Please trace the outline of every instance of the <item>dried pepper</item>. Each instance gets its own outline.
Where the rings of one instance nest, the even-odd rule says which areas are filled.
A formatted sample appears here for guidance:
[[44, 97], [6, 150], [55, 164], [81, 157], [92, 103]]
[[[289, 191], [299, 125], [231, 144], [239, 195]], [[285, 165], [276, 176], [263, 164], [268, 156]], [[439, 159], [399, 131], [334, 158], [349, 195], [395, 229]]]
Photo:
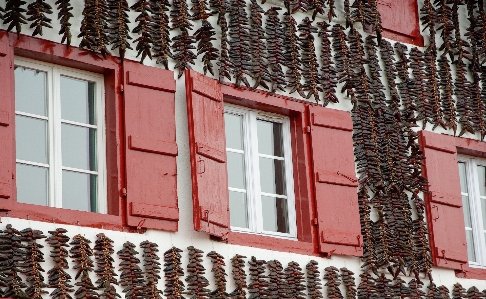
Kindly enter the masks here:
[[98, 298], [98, 294], [94, 291], [96, 288], [91, 280], [89, 274], [94, 271], [94, 263], [92, 259], [93, 251], [90, 245], [91, 241], [80, 235], [75, 235], [70, 243], [71, 247], [70, 252], [70, 257], [73, 259], [74, 263], [73, 269], [76, 269], [77, 271], [75, 278], [76, 280], [80, 279], [75, 284], [78, 288], [75, 293], [75, 299], [85, 299]]
[[27, 24], [27, 20], [25, 14], [26, 10], [24, 7], [26, 2], [22, 0], [6, 0], [5, 10], [4, 8], [5, 13], [3, 16], [3, 24], [8, 24], [7, 31], [8, 33], [15, 27], [17, 35], [17, 38], [20, 38], [20, 34], [22, 29], [22, 24]]
[[183, 295], [185, 288], [184, 282], [179, 278], [184, 275], [184, 271], [181, 265], [181, 256], [180, 252], [183, 252], [179, 248], [173, 247], [164, 253], [164, 263], [165, 285], [166, 287], [164, 291], [165, 295], [168, 299], [181, 299], [185, 298]]
[[52, 6], [45, 2], [45, 0], [36, 0], [28, 5], [27, 10], [28, 19], [31, 23], [30, 28], [34, 28], [32, 36], [36, 36], [38, 34], [43, 36], [43, 27], [52, 28], [51, 23], [51, 19], [46, 16], [52, 13]]
[[268, 284], [265, 273], [265, 268], [266, 262], [263, 260], [257, 260], [253, 255], [249, 261], [250, 283], [248, 286], [249, 299], [260, 299], [267, 298], [269, 294], [268, 288]]
[[304, 275], [301, 268], [298, 263], [292, 261], [288, 263], [288, 266], [284, 270], [285, 277], [287, 286], [287, 290], [289, 298], [296, 299], [304, 299], [306, 295], [302, 292], [306, 289], [304, 282]]
[[301, 82], [302, 74], [301, 56], [298, 45], [298, 40], [296, 26], [297, 24], [293, 16], [285, 12], [283, 26], [284, 24], [284, 37], [285, 41], [286, 41], [284, 45], [285, 49], [284, 54], [286, 65], [288, 69], [286, 73], [287, 79], [287, 87], [290, 89], [289, 94], [293, 94], [296, 90], [300, 96], [305, 97], [305, 95], [303, 91]]
[[266, 89], [270, 89], [267, 84], [270, 80], [270, 74], [268, 68], [268, 54], [265, 42], [265, 31], [263, 27], [262, 18], [263, 10], [256, 0], [250, 0], [250, 47], [253, 66], [252, 71], [252, 76], [255, 81], [253, 88], [256, 88], [260, 86]]
[[66, 46], [69, 48], [71, 44], [71, 40], [72, 36], [71, 31], [71, 25], [70, 20], [73, 16], [72, 12], [73, 8], [70, 0], [58, 0], [54, 3], [57, 5], [58, 14], [58, 18], [61, 27], [58, 33], [63, 35], [61, 40], [61, 44], [62, 43], [66, 42]]
[[320, 94], [323, 90], [319, 83], [321, 81], [321, 77], [319, 73], [319, 64], [317, 58], [313, 34], [317, 33], [317, 28], [312, 25], [313, 21], [306, 17], [298, 27], [299, 33], [299, 43], [301, 55], [302, 69], [302, 74], [304, 81], [302, 88], [303, 93], [307, 92], [306, 98], [309, 99], [313, 97], [317, 104], [320, 100]]
[[356, 284], [355, 282], [354, 273], [345, 267], [341, 268], [340, 267], [342, 281], [345, 288], [346, 299], [352, 299], [356, 298], [357, 294]]
[[322, 104], [325, 108], [330, 102], [334, 103], [338, 103], [339, 101], [336, 95], [337, 78], [336, 73], [337, 75], [336, 67], [332, 59], [331, 54], [331, 45], [329, 31], [329, 24], [323, 21], [318, 23], [319, 30], [318, 35], [321, 39], [321, 50], [320, 59], [321, 63], [320, 74], [320, 81], [322, 90], [324, 94]]
[[143, 263], [146, 282], [143, 293], [145, 296], [145, 298], [152, 299], [162, 299], [163, 292], [158, 289], [158, 283], [161, 278], [159, 274], [161, 269], [160, 257], [158, 255], [159, 250], [157, 244], [152, 242], [147, 241], [143, 241], [140, 245], [140, 247], [143, 252]]
[[235, 84], [237, 88], [243, 83], [246, 87], [250, 87], [250, 83], [248, 81], [246, 76], [251, 76], [252, 66], [250, 51], [250, 43], [249, 22], [246, 10], [246, 4], [245, 0], [234, 0], [229, 10], [230, 14], [229, 33], [230, 38], [229, 43], [230, 49], [229, 54], [229, 58], [232, 64], [232, 72], [235, 79]]
[[70, 246], [68, 243], [70, 239], [66, 234], [67, 230], [63, 228], [58, 228], [54, 231], [48, 231], [51, 236], [46, 239], [46, 241], [50, 246], [52, 248], [50, 256], [54, 262], [54, 267], [47, 272], [48, 276], [48, 284], [50, 288], [54, 288], [54, 291], [49, 295], [54, 299], [62, 299], [71, 297], [70, 293], [74, 292], [73, 286], [70, 284], [72, 277], [64, 270], [69, 268], [68, 261], [68, 250], [65, 248]]
[[118, 282], [116, 278], [117, 275], [114, 270], [114, 261], [113, 257], [114, 252], [113, 245], [113, 241], [104, 234], [100, 233], [96, 235], [97, 238], [95, 242], [94, 253], [96, 264], [95, 274], [100, 278], [95, 282], [97, 284], [97, 288], [101, 291], [100, 296], [102, 298], [116, 299], [117, 297], [122, 298], [117, 292], [114, 285], [118, 285]]
[[27, 277], [26, 280], [29, 285], [25, 291], [28, 298], [35, 299], [41, 299], [44, 294], [49, 294], [44, 288], [48, 287], [44, 281], [44, 277], [42, 273], [44, 270], [41, 265], [41, 263], [45, 262], [44, 255], [42, 251], [43, 245], [39, 244], [38, 241], [47, 237], [39, 230], [34, 230], [30, 228], [26, 228], [20, 232], [21, 236], [20, 237], [22, 242], [27, 243], [25, 249], [27, 259], [19, 261], [18, 268], [22, 268], [21, 272]]
[[171, 41], [170, 36], [169, 16], [167, 13], [169, 10], [170, 4], [168, 0], [151, 0], [153, 5], [152, 12], [153, 23], [152, 38], [152, 45], [153, 57], [157, 58], [156, 63], [158, 64], [162, 64], [167, 71], [169, 68], [168, 63], [168, 59], [172, 58], [172, 54], [170, 46]]
[[197, 31], [194, 34], [195, 39], [198, 44], [197, 49], [197, 54], [198, 56], [202, 54], [203, 70], [205, 75], [208, 71], [214, 76], [213, 65], [212, 61], [216, 60], [219, 56], [218, 51], [213, 45], [213, 41], [216, 40], [215, 35], [216, 35], [215, 30], [211, 24], [207, 19], [210, 17], [211, 13], [208, 13], [208, 6], [206, 0], [193, 0], [194, 5], [191, 10], [195, 12], [192, 16], [192, 20], [201, 20], [201, 25]]
[[[132, 49], [129, 40], [132, 39], [129, 33], [128, 23], [130, 23], [127, 13], [129, 10], [127, 0], [114, 0], [116, 1], [109, 0], [108, 9], [109, 9], [107, 23], [107, 31], [109, 35], [110, 43], [112, 46], [111, 50], [119, 49], [119, 55], [122, 61], [123, 60], [127, 49]], [[136, 20], [137, 22], [138, 16]]]
[[[269, 272], [268, 276], [269, 280], [268, 285], [268, 299], [285, 299], [290, 298], [288, 292], [288, 286], [286, 283], [286, 277], [283, 271], [284, 270], [282, 264], [277, 260], [272, 260], [267, 263]], [[318, 281], [319, 277], [316, 278], [314, 273], [314, 278], [315, 284], [314, 289], [318, 292], [318, 285], [321, 283]], [[311, 275], [308, 270], [308, 291], [309, 296], [312, 296], [309, 290], [310, 282], [309, 275]], [[311, 293], [317, 296], [318, 293]], [[320, 297], [313, 297], [316, 298]]]
[[178, 78], [180, 78], [185, 70], [191, 69], [190, 64], [195, 65], [194, 61], [197, 57], [195, 53], [193, 52], [195, 40], [194, 36], [190, 35], [189, 32], [193, 29], [193, 25], [190, 21], [191, 17], [189, 13], [188, 6], [185, 0], [174, 0], [172, 4], [172, 10], [169, 12], [172, 19], [172, 26], [171, 30], [179, 30], [178, 34], [172, 38], [172, 48], [173, 54], [172, 58], [177, 62], [174, 68], [179, 70]]
[[192, 245], [188, 247], [189, 262], [187, 268], [187, 272], [188, 274], [185, 280], [187, 283], [187, 289], [186, 294], [190, 296], [189, 298], [194, 299], [203, 299], [208, 297], [210, 291], [207, 287], [209, 286], [209, 281], [205, 277], [205, 269], [202, 263], [203, 251], [193, 247]]
[[266, 27], [265, 25], [267, 40], [268, 64], [270, 72], [270, 76], [269, 80], [270, 86], [270, 92], [273, 93], [278, 90], [285, 91], [286, 82], [284, 73], [281, 66], [285, 64], [284, 49], [283, 30], [278, 11], [282, 9], [278, 7], [271, 7], [265, 14], [267, 16]]
[[210, 251], [207, 256], [210, 257], [211, 261], [213, 265], [211, 271], [213, 272], [216, 289], [209, 293], [209, 299], [225, 299], [229, 296], [226, 289], [226, 284], [227, 280], [226, 277], [227, 275], [224, 268], [226, 265], [224, 261], [224, 257], [216, 252], [214, 251]]
[[236, 254], [231, 260], [232, 268], [232, 277], [235, 284], [235, 289], [228, 295], [232, 298], [237, 299], [246, 299], [246, 293], [245, 289], [247, 286], [246, 279], [247, 275], [244, 270], [245, 265], [245, 261], [243, 260], [246, 256]]
[[107, 47], [109, 43], [109, 38], [107, 32], [108, 8], [106, 0], [86, 0], [83, 12], [83, 19], [81, 23], [80, 34], [77, 36], [82, 38], [79, 47], [99, 53], [104, 57], [109, 54]]

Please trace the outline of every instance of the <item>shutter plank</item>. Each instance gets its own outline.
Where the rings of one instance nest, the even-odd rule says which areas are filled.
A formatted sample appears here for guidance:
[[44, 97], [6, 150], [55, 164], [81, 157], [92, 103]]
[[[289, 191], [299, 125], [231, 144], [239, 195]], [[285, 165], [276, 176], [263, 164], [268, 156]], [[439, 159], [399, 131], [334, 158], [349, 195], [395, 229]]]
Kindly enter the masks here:
[[430, 239], [433, 260], [436, 266], [460, 270], [463, 265], [468, 265], [468, 260], [464, 218], [462, 207], [462, 203], [458, 165], [455, 143], [455, 137], [424, 131], [420, 131], [420, 140], [423, 151], [426, 158], [424, 164], [424, 175], [427, 177], [429, 185], [428, 189], [430, 193], [425, 194], [427, 217], [429, 223]]
[[228, 184], [226, 160], [226, 149], [224, 125], [224, 115], [223, 98], [220, 85], [217, 81], [190, 70], [186, 72], [186, 89], [188, 116], [188, 121], [191, 161], [191, 170], [193, 194], [193, 213], [195, 230], [204, 232], [222, 238], [226, 238], [229, 231], [229, 207]]
[[153, 67], [146, 66], [130, 61], [124, 61], [126, 83], [124, 93], [125, 107], [124, 111], [127, 141], [126, 154], [127, 224], [133, 226], [171, 231], [177, 231], [178, 227], [177, 175], [176, 166], [177, 146], [175, 136], [175, 82], [172, 72]]
[[15, 168], [14, 138], [15, 134], [14, 121], [15, 90], [14, 83], [14, 71], [13, 67], [14, 59], [13, 49], [9, 43], [9, 35], [5, 32], [0, 32], [0, 89], [2, 92], [2, 98], [0, 101], [0, 157], [2, 157], [0, 160], [0, 210], [10, 210], [15, 199], [14, 196], [15, 188], [13, 175]]
[[383, 36], [396, 41], [414, 44], [419, 46], [423, 46], [423, 38], [420, 33], [418, 7], [417, 0], [403, 0], [399, 1], [393, 0], [377, 0], [377, 7], [382, 19]]
[[327, 255], [336, 254], [362, 256], [362, 242], [357, 191], [357, 183], [355, 171], [352, 138], [352, 121], [348, 112], [341, 111], [315, 106], [310, 106], [311, 124], [311, 137], [313, 168], [315, 176], [315, 190], [319, 235], [319, 251]]

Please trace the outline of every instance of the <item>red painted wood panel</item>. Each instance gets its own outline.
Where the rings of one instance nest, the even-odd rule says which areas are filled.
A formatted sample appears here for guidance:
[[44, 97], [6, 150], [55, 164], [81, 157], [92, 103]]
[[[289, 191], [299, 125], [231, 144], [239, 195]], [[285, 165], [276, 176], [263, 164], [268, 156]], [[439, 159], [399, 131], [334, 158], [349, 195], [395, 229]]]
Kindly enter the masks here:
[[417, 0], [378, 0], [378, 10], [380, 13], [382, 21], [383, 33], [384, 37], [397, 41], [423, 46], [424, 41], [420, 33], [418, 7]]
[[13, 48], [9, 46], [9, 39], [8, 34], [4, 32], [0, 32], [0, 89], [2, 93], [2, 98], [0, 101], [0, 186], [0, 209], [5, 210], [10, 210], [14, 199], [15, 189], [14, 179], [15, 167], [14, 136], [15, 132], [14, 127], [15, 114], [14, 109], [14, 90]]
[[224, 116], [223, 97], [219, 82], [202, 75], [193, 71], [186, 71], [186, 90], [191, 161], [191, 168], [193, 195], [194, 226], [196, 230], [205, 232], [221, 238], [226, 238], [229, 232], [229, 204], [226, 162], [226, 150], [224, 124]]
[[124, 89], [124, 97], [125, 105], [124, 109], [126, 142], [126, 180], [127, 224], [131, 226], [176, 231], [178, 227], [178, 212], [176, 158], [177, 152], [175, 120], [175, 82], [172, 72], [152, 67], [145, 66], [131, 61], [124, 61], [124, 67], [126, 82]]
[[420, 137], [421, 143], [425, 157], [426, 157], [423, 171], [428, 180], [429, 185], [428, 189], [430, 193], [425, 195], [427, 207], [427, 217], [429, 225], [431, 249], [435, 265], [458, 270], [462, 268], [461, 264], [468, 264], [467, 250], [464, 219], [460, 187], [460, 180], [459, 176], [457, 154], [455, 150], [455, 137], [424, 131], [420, 131]]
[[362, 256], [362, 241], [357, 192], [357, 183], [354, 164], [354, 156], [352, 138], [352, 121], [348, 112], [341, 111], [315, 106], [309, 106], [309, 110], [311, 129], [311, 140], [316, 202], [319, 232], [319, 251], [327, 255], [336, 254]]

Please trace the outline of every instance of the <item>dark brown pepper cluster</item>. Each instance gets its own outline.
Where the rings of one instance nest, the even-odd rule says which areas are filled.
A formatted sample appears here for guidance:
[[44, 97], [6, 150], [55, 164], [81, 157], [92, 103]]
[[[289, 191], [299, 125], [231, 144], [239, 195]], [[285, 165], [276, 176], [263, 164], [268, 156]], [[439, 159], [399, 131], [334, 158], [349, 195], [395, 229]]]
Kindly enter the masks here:
[[5, 287], [0, 293], [1, 296], [5, 298], [11, 297], [12, 298], [20, 298], [25, 299], [30, 298], [24, 290], [27, 286], [19, 275], [21, 271], [21, 267], [22, 262], [27, 260], [28, 257], [25, 248], [21, 242], [21, 233], [10, 224], [8, 224], [4, 230], [0, 231], [0, 286]]
[[190, 296], [189, 299], [201, 299], [208, 298], [210, 290], [207, 287], [209, 286], [209, 282], [205, 276], [205, 269], [202, 264], [203, 260], [203, 251], [191, 246], [188, 247], [189, 262], [187, 266], [187, 272], [188, 274], [185, 280], [187, 284], [187, 289], [186, 294]]
[[143, 291], [145, 298], [152, 299], [162, 299], [162, 291], [158, 289], [158, 283], [161, 278], [159, 274], [161, 269], [160, 258], [158, 255], [159, 250], [157, 244], [152, 242], [147, 241], [143, 241], [140, 245], [143, 253], [143, 262], [144, 270], [146, 281], [145, 290]]
[[70, 239], [66, 234], [67, 230], [63, 228], [58, 228], [54, 231], [48, 231], [51, 236], [46, 239], [46, 241], [50, 246], [52, 248], [50, 256], [54, 262], [54, 267], [47, 272], [48, 276], [48, 284], [50, 288], [54, 288], [54, 291], [49, 295], [54, 299], [62, 299], [71, 298], [70, 293], [74, 292], [73, 286], [71, 284], [71, 276], [64, 270], [69, 268], [68, 261], [69, 254], [66, 248], [70, 246], [68, 243]]
[[51, 23], [51, 19], [46, 16], [52, 13], [52, 7], [47, 3], [43, 0], [36, 0], [29, 4], [27, 8], [28, 21], [32, 22], [31, 23], [30, 28], [34, 28], [32, 36], [42, 35], [44, 27], [52, 28]]
[[210, 251], [207, 255], [211, 260], [212, 264], [213, 264], [211, 272], [213, 272], [216, 289], [215, 289], [209, 293], [209, 299], [223, 299], [228, 298], [228, 294], [226, 288], [226, 284], [227, 280], [226, 277], [227, 275], [224, 267], [226, 266], [223, 256], [214, 251]]
[[166, 287], [164, 291], [165, 295], [168, 299], [184, 299], [183, 294], [185, 289], [184, 282], [179, 277], [184, 276], [184, 271], [181, 265], [181, 254], [182, 250], [175, 247], [173, 247], [164, 253], [164, 267], [165, 283]]
[[334, 266], [330, 266], [325, 268], [325, 271], [324, 278], [327, 282], [325, 283], [327, 295], [327, 298], [332, 299], [342, 299], [344, 298], [340, 290], [339, 286], [341, 285], [340, 278], [339, 270], [335, 267]]
[[[288, 290], [288, 286], [286, 282], [286, 278], [282, 264], [277, 260], [272, 260], [267, 263], [269, 272], [268, 276], [269, 280], [268, 285], [268, 298], [271, 299], [289, 298], [287, 290]], [[317, 289], [317, 284], [316, 287]]]
[[95, 274], [100, 278], [96, 281], [97, 289], [101, 291], [100, 298], [114, 299], [118, 297], [121, 297], [117, 292], [114, 285], [118, 285], [118, 282], [116, 278], [117, 275], [114, 270], [115, 268], [113, 264], [114, 262], [113, 256], [114, 252], [113, 245], [113, 241], [104, 234], [103, 233], [99, 233], [95, 242], [94, 250], [94, 254], [97, 268], [96, 266]]
[[247, 257], [237, 254], [231, 259], [232, 269], [232, 277], [236, 287], [229, 295], [231, 298], [238, 299], [246, 299], [246, 292], [245, 290], [247, 287], [246, 279], [247, 275], [244, 269], [245, 265], [245, 261], [243, 259]]
[[73, 269], [78, 270], [74, 279], [78, 280], [75, 284], [78, 288], [75, 293], [75, 299], [85, 299], [98, 298], [98, 294], [95, 292], [96, 288], [93, 283], [89, 275], [93, 272], [94, 264], [92, 257], [93, 255], [93, 251], [90, 245], [91, 241], [80, 235], [75, 235], [70, 243], [71, 247], [70, 252], [70, 256], [73, 260], [74, 264]]
[[46, 238], [42, 231], [26, 228], [20, 232], [21, 234], [21, 241], [25, 243], [26, 260], [20, 261], [18, 267], [22, 269], [21, 271], [26, 277], [26, 281], [28, 285], [27, 289], [25, 290], [25, 294], [32, 299], [41, 299], [43, 295], [49, 293], [43, 289], [48, 286], [44, 281], [43, 270], [41, 263], [45, 262], [44, 255], [41, 250], [44, 246], [38, 243], [37, 241]]
[[248, 262], [250, 266], [249, 268], [250, 284], [248, 285], [249, 299], [262, 299], [267, 298], [269, 294], [268, 287], [267, 276], [265, 275], [266, 267], [265, 269], [266, 261], [262, 260], [257, 260], [253, 255], [250, 261]]
[[306, 265], [307, 281], [307, 292], [308, 296], [312, 299], [315, 299], [324, 298], [324, 297], [321, 290], [322, 290], [322, 285], [320, 276], [320, 272], [318, 269], [318, 264], [316, 261], [312, 260]]
[[298, 299], [304, 299], [305, 297], [304, 292], [306, 288], [304, 281], [304, 274], [301, 268], [298, 263], [292, 261], [288, 263], [287, 267], [284, 270], [285, 278], [286, 276], [287, 292], [289, 298]]
[[139, 267], [140, 261], [136, 256], [138, 253], [135, 249], [136, 245], [128, 241], [123, 244], [123, 248], [116, 253], [121, 261], [120, 266], [121, 275], [120, 273], [120, 285], [124, 287], [123, 291], [125, 294], [125, 298], [132, 299], [140, 299], [145, 298], [144, 288], [145, 282], [143, 278], [143, 274], [141, 268]]

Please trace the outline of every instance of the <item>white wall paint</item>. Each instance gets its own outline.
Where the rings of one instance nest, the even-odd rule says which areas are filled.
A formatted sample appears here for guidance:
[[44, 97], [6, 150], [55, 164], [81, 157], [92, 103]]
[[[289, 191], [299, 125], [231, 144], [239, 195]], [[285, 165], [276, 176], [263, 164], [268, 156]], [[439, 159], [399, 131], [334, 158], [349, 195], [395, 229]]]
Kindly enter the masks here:
[[[231, 274], [230, 260], [236, 253], [245, 255], [249, 258], [253, 255], [260, 259], [268, 260], [277, 259], [285, 266], [290, 261], [296, 261], [304, 268], [311, 258], [319, 262], [319, 269], [323, 272], [325, 267], [332, 265], [339, 268], [346, 267], [354, 272], [359, 283], [360, 263], [359, 258], [336, 256], [328, 259], [311, 256], [227, 244], [209, 240], [208, 235], [194, 231], [192, 220], [192, 202], [188, 136], [184, 77], [177, 80], [176, 105], [176, 115], [177, 141], [179, 149], [179, 154], [177, 158], [178, 180], [178, 193], [180, 214], [179, 233], [170, 233], [161, 231], [149, 230], [143, 234], [129, 233], [50, 223], [4, 217], [1, 219], [0, 230], [10, 223], [19, 230], [29, 227], [41, 230], [45, 233], [59, 227], [67, 228], [70, 238], [79, 233], [94, 242], [96, 238], [96, 234], [102, 231], [110, 238], [115, 241], [115, 252], [121, 249], [124, 242], [129, 241], [137, 245], [142, 241], [147, 240], [158, 243], [160, 247], [160, 256], [173, 245], [184, 250], [182, 261], [185, 268], [188, 259], [186, 247], [191, 245], [203, 250], [206, 254], [210, 251], [214, 250], [223, 255], [227, 262], [226, 273]], [[460, 279], [456, 278], [453, 271], [444, 269], [434, 268], [433, 275], [436, 285], [446, 285], [451, 291], [454, 283], [459, 282], [466, 288], [475, 285], [480, 290], [486, 288], [486, 281], [481, 281], [470, 279]], [[81, 21], [83, 0], [71, 0], [76, 6], [72, 12], [75, 16], [72, 20], [72, 45], [77, 46], [81, 40], [77, 38]], [[61, 42], [61, 36], [57, 34], [60, 28], [56, 19], [58, 12], [54, 9], [52, 29], [45, 28], [43, 38], [56, 42]], [[350, 111], [352, 103], [341, 94], [337, 94], [341, 102], [336, 104], [331, 103], [328, 107], [343, 110]], [[45, 244], [44, 253], [47, 260], [43, 267], [47, 271], [53, 266], [48, 257], [50, 248]], [[204, 262], [207, 272], [207, 278], [212, 277], [210, 259], [205, 257]], [[263, 6], [265, 10], [274, 5], [281, 5], [281, 1], [270, 0]], [[134, 22], [137, 12], [130, 12], [129, 15], [132, 22], [129, 26], [131, 31], [136, 25]], [[126, 54], [126, 59], [137, 60], [135, 51], [128, 50]], [[22, 33], [31, 35], [33, 30], [24, 25]], [[145, 65], [157, 66], [154, 60], [145, 59]], [[228, 291], [232, 290], [234, 286], [231, 278], [228, 278]], [[299, 21], [307, 15], [298, 12], [295, 18]], [[195, 70], [202, 73], [202, 65], [193, 66]], [[437, 127], [436, 132], [452, 133]], [[478, 137], [467, 133], [465, 137], [478, 139]], [[115, 256], [115, 266], [119, 264], [118, 256]], [[0, 0], [0, 4], [3, 8], [6, 0]], [[53, 7], [55, 0], [47, 0]], [[129, 5], [133, 5], [135, 1], [129, 0]], [[1, 24], [0, 29], [6, 29], [5, 25]], [[318, 52], [320, 49], [320, 45], [315, 44]], [[170, 67], [173, 68], [174, 62], [170, 61]], [[427, 43], [427, 33], [423, 33]], [[411, 277], [403, 277], [407, 282]], [[70, 269], [70, 273], [74, 276], [74, 271]], [[297, 92], [291, 96], [298, 97]], [[162, 281], [159, 288], [163, 290]], [[213, 280], [210, 288], [214, 288]], [[342, 10], [338, 3], [338, 10]], [[422, 0], [418, 3], [422, 6]], [[95, 282], [95, 276], [91, 277]], [[138, 36], [132, 35], [133, 39]], [[118, 290], [121, 295], [120, 286]]]

